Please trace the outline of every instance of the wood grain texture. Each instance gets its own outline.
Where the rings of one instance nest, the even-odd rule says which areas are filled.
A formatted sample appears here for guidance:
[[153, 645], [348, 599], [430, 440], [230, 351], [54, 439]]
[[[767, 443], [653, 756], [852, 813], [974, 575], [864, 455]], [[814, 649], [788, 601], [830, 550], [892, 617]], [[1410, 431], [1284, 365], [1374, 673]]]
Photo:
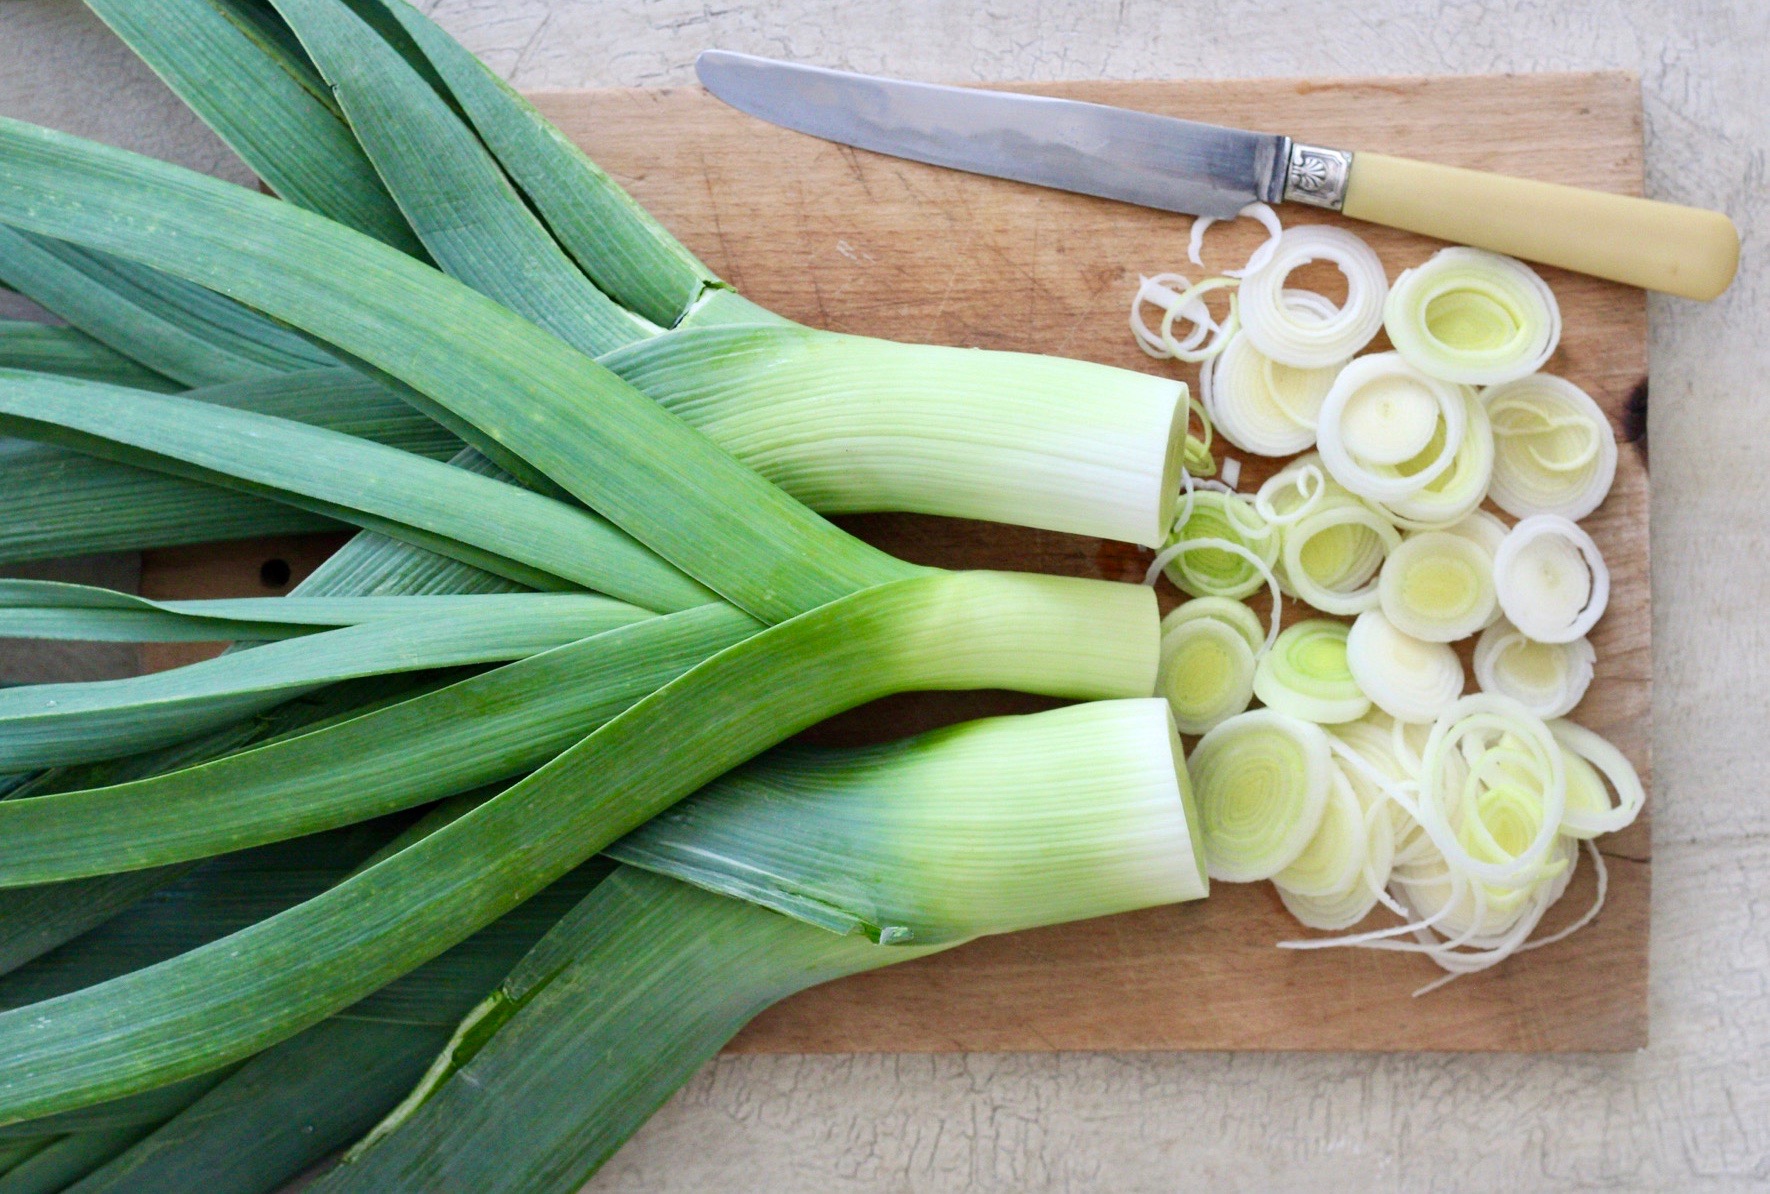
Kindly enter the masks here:
[[[1611, 900], [1602, 918], [1571, 940], [1414, 1001], [1410, 991], [1439, 972], [1419, 958], [1363, 952], [1284, 953], [1270, 944], [1298, 932], [1267, 885], [1218, 885], [1210, 901], [1000, 938], [810, 991], [764, 1014], [732, 1046], [747, 1052], [1195, 1049], [1380, 1050], [1629, 1050], [1646, 1044], [1650, 830], [1646, 819], [1603, 844], [1611, 863]], [[901, 339], [1062, 354], [1161, 371], [1132, 345], [1123, 320], [1139, 272], [1186, 268], [1184, 218], [871, 156], [775, 129], [731, 111], [694, 89], [557, 93], [534, 97], [543, 109], [711, 265], [759, 303], [816, 326]], [[1640, 99], [1633, 76], [1604, 73], [1327, 82], [1079, 83], [1028, 89], [1250, 127], [1281, 128], [1301, 138], [1637, 194], [1641, 183]], [[1612, 608], [1596, 633], [1598, 680], [1574, 717], [1609, 736], [1647, 773], [1650, 677], [1646, 467], [1642, 455], [1625, 449], [1611, 499], [1586, 523], [1612, 566]], [[1149, 552], [1070, 536], [927, 518], [872, 516], [845, 520], [854, 531], [909, 559], [948, 566], [1025, 568], [1126, 580], [1140, 578]], [[1645, 303], [1637, 291], [1545, 269], [1563, 307], [1567, 331], [1551, 368], [1589, 389], [1622, 431], [1628, 395], [1645, 377]], [[820, 730], [826, 740], [855, 741], [894, 735], [963, 716], [1036, 707], [1025, 698], [981, 694], [902, 699], [852, 713]], [[1359, 225], [1394, 275], [1437, 247], [1420, 238]], [[1258, 241], [1256, 229], [1240, 225], [1213, 230], [1205, 260], [1218, 268], [1240, 262]], [[1591, 874], [1583, 872], [1550, 922], [1573, 915], [1591, 895]], [[257, 584], [257, 556], [237, 560], [238, 592]], [[1338, 218], [1302, 209], [1285, 209], [1287, 222]], [[1271, 467], [1249, 460], [1243, 486], [1257, 483]], [[1299, 281], [1332, 290], [1332, 279], [1305, 272]], [[160, 569], [152, 556], [144, 563], [144, 593]], [[1179, 600], [1164, 584], [1164, 609]]]

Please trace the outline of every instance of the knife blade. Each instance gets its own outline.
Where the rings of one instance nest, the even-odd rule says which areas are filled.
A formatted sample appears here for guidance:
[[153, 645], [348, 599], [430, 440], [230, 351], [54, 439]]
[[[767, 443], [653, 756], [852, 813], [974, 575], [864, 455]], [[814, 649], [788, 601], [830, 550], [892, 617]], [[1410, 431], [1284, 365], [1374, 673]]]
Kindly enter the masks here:
[[895, 157], [1170, 211], [1227, 220], [1250, 202], [1300, 202], [1380, 224], [1526, 258], [1641, 287], [1708, 300], [1725, 290], [1737, 268], [1738, 236], [1730, 219], [1718, 212], [1364, 152], [1305, 144], [1284, 135], [1252, 132], [1116, 107], [1053, 97], [880, 78], [711, 49], [697, 57], [696, 72], [707, 90], [734, 108], [789, 129]]

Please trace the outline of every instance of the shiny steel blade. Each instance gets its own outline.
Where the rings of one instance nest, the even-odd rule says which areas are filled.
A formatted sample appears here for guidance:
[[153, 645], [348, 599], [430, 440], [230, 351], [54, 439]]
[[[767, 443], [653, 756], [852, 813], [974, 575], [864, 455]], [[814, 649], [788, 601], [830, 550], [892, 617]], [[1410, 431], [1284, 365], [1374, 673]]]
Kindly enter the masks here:
[[921, 162], [1184, 213], [1229, 219], [1249, 201], [1281, 199], [1290, 139], [1074, 100], [884, 79], [714, 50], [701, 53], [695, 66], [701, 83], [724, 102], [775, 124], [853, 146]]

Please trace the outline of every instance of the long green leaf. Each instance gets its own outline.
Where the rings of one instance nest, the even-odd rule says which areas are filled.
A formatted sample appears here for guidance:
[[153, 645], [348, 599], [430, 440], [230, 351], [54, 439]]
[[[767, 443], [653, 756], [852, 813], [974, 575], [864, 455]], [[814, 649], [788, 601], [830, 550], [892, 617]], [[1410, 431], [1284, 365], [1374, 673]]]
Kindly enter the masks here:
[[560, 922], [464, 1027], [446, 1080], [383, 1141], [371, 1139], [310, 1189], [327, 1194], [405, 1190], [570, 1194], [743, 1025], [774, 1001], [820, 982], [934, 952], [937, 947], [879, 946], [860, 936], [837, 934], [661, 876], [621, 867]]
[[537, 598], [526, 595], [484, 595], [316, 598], [294, 597], [156, 601], [98, 587], [58, 582], [0, 578], [0, 637], [135, 642], [209, 642], [239, 640], [271, 641], [366, 623], [473, 612], [482, 614], [524, 611]]
[[213, 859], [155, 891], [100, 927], [0, 978], [0, 1006], [17, 1007], [91, 985], [171, 958], [288, 909], [332, 886], [399, 831], [397, 819], [358, 825]]
[[307, 596], [346, 595], [439, 595], [522, 591], [525, 586], [467, 564], [373, 532], [359, 532], [289, 594]]
[[[382, 675], [334, 685], [284, 703], [264, 713], [171, 747], [113, 760], [41, 772], [17, 790], [20, 797], [120, 784], [195, 765], [250, 746], [325, 728], [332, 722], [368, 712], [449, 678], [445, 672], [439, 676]], [[189, 864], [32, 887], [0, 889], [0, 975], [11, 971], [103, 923], [151, 893], [177, 880], [191, 868]]]
[[173, 670], [115, 680], [0, 688], [0, 770], [15, 770], [119, 755], [166, 744], [268, 707], [308, 689], [353, 677], [517, 659], [650, 616], [647, 612], [610, 599], [587, 595], [536, 595], [473, 599], [498, 603], [496, 607], [396, 621], [379, 621], [268, 644], [249, 652], [229, 654]]
[[71, 379], [0, 371], [0, 429], [192, 480], [244, 489], [416, 542], [538, 587], [586, 586], [658, 609], [678, 609], [712, 600], [712, 595], [589, 511], [422, 457], [327, 429], [249, 411], [225, 408], [183, 396], [150, 394]]
[[[132, 550], [250, 537], [345, 529], [348, 524], [271, 499], [193, 481], [59, 447], [20, 441], [0, 442], [0, 563], [110, 551]], [[460, 440], [382, 387], [350, 370], [336, 368], [281, 375], [267, 380], [210, 387], [186, 392], [186, 397], [320, 426], [435, 459], [446, 459], [460, 450]], [[4, 359], [4, 337], [0, 335], [0, 359]]]
[[599, 849], [715, 776], [817, 720], [887, 693], [913, 688], [1007, 687], [1071, 698], [1144, 695], [1153, 689], [1157, 637], [1154, 598], [1147, 588], [1035, 575], [971, 573], [924, 575], [860, 592], [757, 634], [720, 653], [629, 709], [549, 764], [439, 831], [297, 908], [159, 966], [0, 1016], [0, 1123], [43, 1115], [202, 1072], [257, 1051], [346, 1006], [491, 922]]
[[0, 368], [20, 369], [57, 374], [163, 392], [171, 392], [184, 388], [176, 382], [137, 363], [77, 329], [26, 321], [0, 320]]
[[0, 1194], [57, 1194], [124, 1152], [148, 1134], [151, 1126], [143, 1125], [84, 1132], [63, 1137], [5, 1174], [0, 1180]]
[[128, 261], [93, 252], [65, 242], [0, 226], [0, 279], [101, 342], [154, 371], [194, 387], [247, 380], [337, 363], [312, 345], [218, 293]]
[[230, 5], [203, 0], [88, 0], [88, 4], [150, 67], [280, 195], [299, 206], [322, 213], [407, 253], [423, 251], [342, 119], [279, 54], [267, 52], [267, 44], [224, 15]]
[[715, 275], [554, 126], [429, 18], [401, 0], [363, 0], [362, 7], [376, 7], [398, 21], [428, 60], [491, 151], [541, 215], [560, 244], [605, 292], [662, 327], [674, 326], [709, 287], [721, 285]]
[[30, 1121], [0, 1127], [0, 1140], [13, 1140], [35, 1135], [93, 1132], [126, 1127], [149, 1127], [166, 1121], [225, 1078], [232, 1071], [229, 1067], [120, 1099]]
[[52, 446], [18, 441], [0, 441], [0, 564], [105, 552], [128, 551], [261, 536], [347, 530], [348, 524], [266, 498], [218, 488]]
[[420, 1078], [461, 1017], [490, 992], [510, 967], [612, 868], [595, 859], [468, 940], [344, 1012], [254, 1057], [194, 1104], [79, 1189], [86, 1194], [181, 1194], [200, 1187], [207, 1194], [266, 1194], [361, 1135], [392, 1108]]
[[598, 290], [561, 249], [522, 200], [476, 136], [398, 52], [339, 0], [274, 0], [331, 85], [357, 137], [434, 260], [445, 271], [527, 317], [582, 351], [594, 355], [656, 332]]
[[[187, 768], [108, 787], [0, 801], [0, 886], [48, 883], [199, 858], [379, 816], [530, 771], [563, 751], [608, 719], [701, 661], [760, 629], [757, 623], [727, 606], [717, 605], [615, 629], [306, 734]], [[421, 598], [371, 598], [358, 601], [425, 601]], [[473, 601], [455, 596], [431, 601]]]
[[192, 172], [12, 121], [0, 122], [0, 153], [9, 165], [0, 182], [0, 219], [132, 259], [221, 291], [384, 370], [481, 429], [688, 574], [765, 621], [779, 621], [870, 585], [917, 574], [917, 570], [853, 539], [785, 495], [609, 371], [488, 298], [383, 245], [292, 206]]

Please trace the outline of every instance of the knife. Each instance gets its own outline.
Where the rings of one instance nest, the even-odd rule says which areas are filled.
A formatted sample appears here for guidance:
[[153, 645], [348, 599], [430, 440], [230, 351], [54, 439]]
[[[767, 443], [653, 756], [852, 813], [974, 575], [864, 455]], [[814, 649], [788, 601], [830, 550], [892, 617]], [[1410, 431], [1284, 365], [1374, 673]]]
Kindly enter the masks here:
[[1305, 144], [1283, 135], [1256, 133], [1093, 103], [1013, 92], [935, 85], [849, 73], [709, 49], [695, 63], [701, 84], [728, 105], [778, 125], [841, 143], [901, 158], [1177, 212], [1228, 220], [1249, 202], [1297, 202], [1337, 211], [1354, 218], [1541, 262], [1644, 288], [1707, 301], [1723, 293], [1735, 274], [1740, 243], [1732, 221], [1719, 212], [1378, 154]]

